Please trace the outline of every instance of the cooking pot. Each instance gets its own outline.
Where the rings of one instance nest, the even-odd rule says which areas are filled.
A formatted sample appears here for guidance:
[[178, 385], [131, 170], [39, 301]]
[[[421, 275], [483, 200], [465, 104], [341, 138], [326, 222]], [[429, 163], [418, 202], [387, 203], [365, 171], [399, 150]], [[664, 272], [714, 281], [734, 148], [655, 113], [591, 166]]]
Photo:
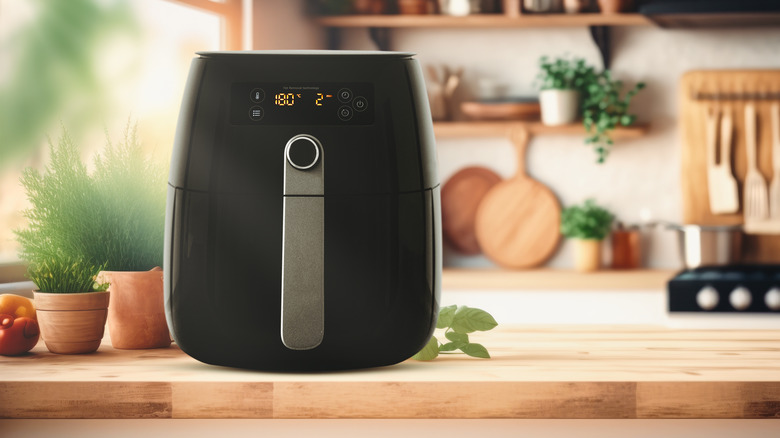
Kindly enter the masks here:
[[692, 269], [702, 266], [716, 266], [740, 263], [742, 236], [742, 227], [738, 225], [732, 226], [710, 226], [689, 224], [683, 225], [670, 224], [666, 227], [677, 232], [682, 261], [686, 269]]

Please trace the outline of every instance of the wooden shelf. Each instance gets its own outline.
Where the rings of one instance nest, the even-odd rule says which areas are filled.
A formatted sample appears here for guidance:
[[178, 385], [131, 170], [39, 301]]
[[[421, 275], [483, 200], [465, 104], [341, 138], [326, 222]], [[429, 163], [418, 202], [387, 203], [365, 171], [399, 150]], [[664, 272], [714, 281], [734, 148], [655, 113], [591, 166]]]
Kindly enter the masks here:
[[603, 270], [592, 273], [579, 273], [572, 270], [544, 269], [522, 270], [478, 269], [463, 269], [445, 268], [443, 272], [442, 289], [493, 290], [592, 290], [615, 291], [642, 290], [664, 290], [668, 281], [675, 275], [676, 271], [670, 270]]
[[435, 28], [479, 28], [500, 27], [504, 28], [519, 27], [565, 27], [588, 26], [649, 26], [653, 23], [640, 14], [603, 14], [597, 13], [575, 14], [564, 14], [523, 14], [516, 16], [512, 16], [501, 14], [476, 14], [463, 17], [459, 17], [440, 15], [358, 15], [324, 16], [315, 18], [316, 22], [323, 26], [344, 28], [353, 27], [406, 28], [420, 27]]
[[[463, 122], [434, 122], [434, 131], [437, 137], [446, 138], [485, 137], [508, 137], [512, 130], [520, 128], [527, 129], [531, 135], [561, 135], [584, 136], [586, 132], [583, 125], [579, 123], [557, 126], [547, 126], [538, 121], [479, 121], [471, 122], [465, 121]], [[644, 136], [650, 127], [646, 123], [629, 127], [617, 128], [612, 134], [612, 139], [632, 139]]]
[[330, 373], [268, 373], [205, 365], [184, 354], [177, 346], [151, 350], [115, 350], [106, 339], [96, 353], [84, 355], [58, 355], [49, 353], [41, 341], [30, 354], [17, 357], [0, 356], [0, 418], [258, 418], [262, 419], [387, 418], [582, 418], [620, 419], [659, 418], [776, 418], [780, 413], [780, 330], [685, 330], [627, 325], [606, 327], [584, 326], [501, 326], [490, 332], [474, 334], [472, 338], [486, 347], [493, 358], [485, 360], [456, 355], [443, 356], [429, 362], [407, 361], [391, 367]]

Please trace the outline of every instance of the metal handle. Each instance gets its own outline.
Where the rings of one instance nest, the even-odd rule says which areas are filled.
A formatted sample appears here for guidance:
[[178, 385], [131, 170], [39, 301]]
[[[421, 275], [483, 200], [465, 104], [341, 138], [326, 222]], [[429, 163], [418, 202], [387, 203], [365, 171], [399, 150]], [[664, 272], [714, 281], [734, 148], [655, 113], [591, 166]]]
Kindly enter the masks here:
[[[306, 350], [315, 348], [322, 342], [324, 335], [324, 180], [323, 176], [324, 156], [320, 142], [312, 136], [304, 134], [294, 137], [286, 144], [284, 157], [285, 175], [284, 188], [281, 311], [281, 340], [286, 347], [293, 350]], [[313, 144], [318, 150], [314, 162], [308, 166], [296, 165], [291, 157], [290, 151], [297, 141], [304, 141], [304, 146]]]

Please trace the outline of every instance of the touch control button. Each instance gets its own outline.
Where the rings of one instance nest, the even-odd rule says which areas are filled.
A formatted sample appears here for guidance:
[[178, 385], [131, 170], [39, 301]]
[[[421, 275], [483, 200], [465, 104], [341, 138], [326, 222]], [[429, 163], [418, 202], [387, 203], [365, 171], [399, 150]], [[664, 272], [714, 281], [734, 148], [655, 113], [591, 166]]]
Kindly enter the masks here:
[[367, 100], [365, 97], [359, 96], [354, 99], [353, 103], [353, 107], [358, 111], [362, 112], [363, 111], [367, 108], [368, 104]]
[[346, 106], [341, 106], [338, 111], [338, 115], [341, 120], [343, 121], [347, 121], [351, 119], [353, 115], [353, 111], [350, 107]]
[[264, 100], [265, 96], [264, 90], [260, 88], [254, 88], [250, 93], [250, 100], [255, 103], [260, 103]]
[[349, 103], [352, 99], [353, 95], [351, 90], [347, 88], [343, 88], [339, 90], [338, 95], [338, 99], [343, 103]]
[[312, 137], [305, 135], [299, 135], [291, 139], [286, 146], [286, 158], [291, 165], [297, 169], [304, 170], [311, 168], [318, 162], [320, 155], [319, 147], [316, 141]]
[[255, 106], [251, 108], [250, 107], [249, 115], [250, 119], [254, 121], [258, 121], [262, 119], [264, 115], [264, 112], [262, 108], [263, 107]]

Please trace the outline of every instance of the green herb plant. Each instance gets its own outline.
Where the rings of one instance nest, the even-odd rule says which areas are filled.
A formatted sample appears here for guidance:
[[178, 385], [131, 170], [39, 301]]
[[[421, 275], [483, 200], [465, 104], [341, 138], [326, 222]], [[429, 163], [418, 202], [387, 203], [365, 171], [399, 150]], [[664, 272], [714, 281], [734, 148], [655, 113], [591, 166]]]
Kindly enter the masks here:
[[537, 77], [538, 84], [541, 90], [576, 90], [584, 93], [587, 91], [587, 87], [594, 79], [596, 75], [593, 67], [588, 65], [584, 59], [576, 58], [571, 59], [565, 58], [557, 58], [553, 60], [545, 56], [540, 58], [539, 63], [540, 71]]
[[480, 358], [491, 358], [487, 350], [482, 344], [470, 342], [469, 334], [478, 331], [489, 331], [498, 325], [495, 319], [488, 313], [480, 309], [463, 306], [451, 305], [440, 309], [437, 322], [436, 329], [444, 329], [444, 336], [450, 342], [440, 343], [434, 335], [423, 349], [412, 357], [417, 360], [433, 360], [440, 354], [452, 354], [459, 350], [469, 356]]
[[639, 82], [622, 96], [624, 85], [623, 81], [615, 80], [609, 70], [605, 70], [593, 78], [587, 86], [583, 101], [583, 122], [586, 130], [590, 134], [586, 137], [585, 144], [592, 144], [597, 154], [597, 163], [603, 163], [608, 155], [613, 143], [611, 133], [617, 126], [630, 126], [635, 122], [636, 116], [627, 112], [632, 98], [646, 86], [643, 82]]
[[597, 205], [593, 199], [587, 199], [583, 205], [576, 205], [565, 208], [562, 212], [561, 217], [561, 233], [568, 238], [586, 239], [603, 240], [609, 233], [614, 216], [611, 212]]
[[96, 158], [94, 171], [91, 176], [81, 159], [79, 149], [64, 130], [57, 144], [50, 142], [51, 159], [44, 172], [29, 168], [24, 170], [21, 181], [31, 205], [24, 213], [28, 221], [27, 228], [15, 231], [20, 247], [20, 258], [28, 262], [28, 275], [43, 292], [85, 292], [97, 290], [93, 280], [100, 270], [146, 270], [162, 264], [166, 189], [164, 168], [144, 159], [133, 128], [129, 124], [125, 134], [125, 141], [117, 145], [109, 143], [103, 155]]

